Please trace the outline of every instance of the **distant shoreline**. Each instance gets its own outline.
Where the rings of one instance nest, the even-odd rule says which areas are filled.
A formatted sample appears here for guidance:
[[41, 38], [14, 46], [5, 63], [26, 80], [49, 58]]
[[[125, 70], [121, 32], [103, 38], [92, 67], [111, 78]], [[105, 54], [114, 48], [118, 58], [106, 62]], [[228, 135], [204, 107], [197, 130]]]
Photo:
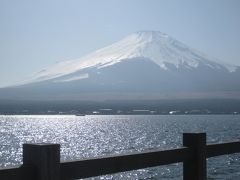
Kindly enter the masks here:
[[228, 99], [198, 99], [194, 100], [157, 100], [141, 101], [143, 100], [135, 101], [130, 100], [122, 101], [104, 101], [100, 102], [86, 101], [6, 101], [0, 101], [0, 114], [5, 115], [75, 115], [79, 114], [86, 115], [200, 115], [223, 114], [240, 114], [240, 100]]
[[100, 116], [98, 115], [107, 116], [116, 116], [114, 115], [120, 116], [124, 116], [128, 115], [137, 116], [139, 115], [142, 116], [140, 115], [147, 116], [145, 115], [150, 116], [187, 116], [200, 115], [204, 116], [209, 115], [233, 115], [235, 116], [240, 115], [240, 113], [220, 113], [204, 114], [184, 114], [178, 113], [180, 114], [86, 114], [82, 116], [78, 116], [73, 114], [0, 114], [0, 116], [45, 116], [43, 115], [50, 116], [74, 116], [78, 117], [91, 116]]

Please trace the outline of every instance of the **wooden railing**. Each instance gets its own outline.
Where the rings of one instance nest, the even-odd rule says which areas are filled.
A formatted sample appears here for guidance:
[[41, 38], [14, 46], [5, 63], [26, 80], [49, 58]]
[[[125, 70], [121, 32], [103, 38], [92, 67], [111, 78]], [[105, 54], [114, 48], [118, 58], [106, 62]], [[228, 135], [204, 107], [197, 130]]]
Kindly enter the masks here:
[[121, 172], [169, 164], [174, 163], [183, 162], [183, 180], [206, 180], [207, 176], [206, 171], [206, 159], [211, 157], [235, 153], [240, 153], [240, 141], [236, 142], [206, 145], [206, 133], [183, 133], [183, 147], [174, 149], [161, 151], [159, 150], [151, 151], [147, 151], [140, 153], [133, 153], [121, 155], [109, 156], [65, 162], [60, 162], [60, 144], [23, 144], [23, 165], [16, 167], [5, 169], [0, 169], [0, 179], [3, 180], [66, 180], [84, 178]]

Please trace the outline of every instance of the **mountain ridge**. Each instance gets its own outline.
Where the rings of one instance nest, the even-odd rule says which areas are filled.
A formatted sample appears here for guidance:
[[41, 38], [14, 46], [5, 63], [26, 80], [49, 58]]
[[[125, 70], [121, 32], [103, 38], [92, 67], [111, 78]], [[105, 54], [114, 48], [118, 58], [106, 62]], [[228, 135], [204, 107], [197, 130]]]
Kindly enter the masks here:
[[139, 97], [146, 99], [154, 97], [159, 98], [180, 96], [184, 94], [186, 98], [188, 93], [190, 98], [209, 97], [225, 97], [238, 98], [240, 90], [240, 66], [222, 64], [191, 48], [166, 34], [156, 31], [141, 31], [130, 35], [123, 39], [111, 45], [96, 51], [79, 59], [63, 61], [41, 71], [30, 79], [11, 87], [0, 90], [0, 97], [20, 97], [24, 98], [28, 97], [49, 98], [53, 97], [56, 98], [87, 99], [103, 95], [105, 99], [117, 97], [115, 99], [126, 99], [134, 97], [136, 99]]
[[[151, 60], [161, 67], [162, 69], [167, 70], [166, 64], [171, 64], [178, 68], [180, 66], [184, 66], [190, 69], [193, 69], [197, 67], [202, 63], [214, 69], [224, 69], [230, 72], [234, 72], [240, 67], [238, 66], [230, 65], [218, 63], [215, 61], [211, 61], [210, 58], [167, 35], [158, 31], [140, 31], [130, 35], [119, 41], [109, 46], [102, 48], [79, 59], [64, 61], [57, 63], [50, 67], [42, 70], [30, 79], [21, 83], [23, 84], [43, 81], [56, 78], [85, 69], [91, 67], [103, 68], [123, 61], [127, 59], [140, 58], [138, 57], [146, 58]], [[83, 76], [87, 79], [87, 74]]]

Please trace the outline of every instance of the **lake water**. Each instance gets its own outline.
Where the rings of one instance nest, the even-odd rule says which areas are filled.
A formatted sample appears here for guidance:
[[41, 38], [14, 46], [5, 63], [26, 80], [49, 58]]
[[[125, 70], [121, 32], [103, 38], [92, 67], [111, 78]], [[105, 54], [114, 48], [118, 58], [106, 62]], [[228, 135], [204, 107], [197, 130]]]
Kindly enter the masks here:
[[[96, 157], [102, 155], [118, 154], [130, 152], [140, 152], [145, 150], [162, 149], [181, 147], [182, 141], [182, 133], [187, 132], [207, 132], [207, 143], [226, 142], [240, 139], [240, 115], [157, 115], [112, 115], [105, 116], [101, 115], [87, 116], [34, 116], [0, 116], [0, 166], [5, 167], [20, 164], [22, 160], [22, 143], [40, 143], [44, 142], [61, 144], [61, 160], [75, 160], [88, 157]], [[182, 179], [182, 163], [139, 170], [93, 178], [96, 179]], [[233, 155], [211, 158], [207, 161], [208, 171], [208, 179], [227, 179], [240, 180], [240, 154]]]

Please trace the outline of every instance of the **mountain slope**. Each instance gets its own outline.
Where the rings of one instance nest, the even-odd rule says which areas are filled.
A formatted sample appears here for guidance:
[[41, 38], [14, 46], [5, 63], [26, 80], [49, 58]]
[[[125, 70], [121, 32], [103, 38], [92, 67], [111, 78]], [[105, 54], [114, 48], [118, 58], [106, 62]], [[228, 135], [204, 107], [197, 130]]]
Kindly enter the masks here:
[[34, 97], [51, 96], [60, 97], [83, 97], [79, 94], [85, 94], [92, 98], [94, 93], [100, 95], [104, 93], [107, 100], [109, 94], [121, 94], [121, 96], [128, 98], [134, 94], [143, 94], [147, 100], [148, 97], [155, 97], [156, 94], [161, 95], [165, 93], [173, 95], [178, 93], [193, 94], [218, 94], [234, 94], [233, 97], [240, 92], [240, 68], [237, 66], [220, 63], [189, 47], [169, 36], [160, 32], [150, 31], [145, 32], [138, 32], [130, 35], [122, 40], [79, 59], [60, 62], [35, 74], [33, 77], [14, 86], [1, 91], [0, 94], [7, 96], [11, 94], [18, 95], [23, 97], [27, 95]]

